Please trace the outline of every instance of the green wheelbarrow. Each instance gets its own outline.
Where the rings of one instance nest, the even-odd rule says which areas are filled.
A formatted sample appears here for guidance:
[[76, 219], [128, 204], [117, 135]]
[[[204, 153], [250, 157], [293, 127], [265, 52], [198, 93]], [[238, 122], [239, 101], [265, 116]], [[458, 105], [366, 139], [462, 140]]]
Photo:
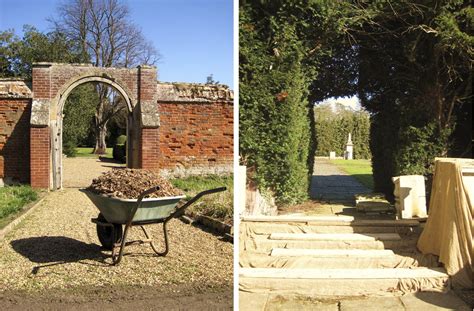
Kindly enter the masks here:
[[[183, 215], [186, 208], [193, 204], [203, 196], [214, 193], [225, 191], [227, 187], [223, 187], [202, 191], [177, 209], [177, 203], [186, 196], [180, 196], [153, 198], [144, 198], [147, 196], [159, 190], [160, 186], [155, 186], [141, 193], [137, 199], [125, 199], [109, 197], [97, 194], [84, 189], [82, 190], [100, 211], [98, 217], [90, 220], [97, 225], [97, 234], [100, 242], [104, 248], [112, 251], [112, 260], [114, 265], [118, 265], [123, 257], [124, 248], [128, 245], [149, 243], [156, 254], [160, 256], [166, 256], [169, 250], [169, 244], [166, 226], [171, 219], [179, 217]], [[144, 226], [151, 224], [158, 224], [163, 223], [164, 241], [164, 251], [159, 251]], [[127, 234], [131, 226], [140, 226], [145, 235], [146, 239], [133, 241], [127, 241]]]

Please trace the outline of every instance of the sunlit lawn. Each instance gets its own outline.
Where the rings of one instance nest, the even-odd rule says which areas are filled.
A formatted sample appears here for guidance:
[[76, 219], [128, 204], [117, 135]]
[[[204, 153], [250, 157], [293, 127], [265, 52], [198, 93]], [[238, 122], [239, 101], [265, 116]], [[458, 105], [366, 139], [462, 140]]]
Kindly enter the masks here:
[[350, 175], [357, 179], [361, 183], [370, 189], [374, 189], [374, 184], [372, 176], [372, 169], [370, 160], [331, 160], [331, 162]]
[[[93, 148], [89, 147], [80, 147], [76, 148], [76, 157], [99, 157], [99, 155], [93, 154]], [[105, 155], [100, 155], [109, 158], [113, 158], [112, 155], [112, 148], [107, 148], [107, 151]]]
[[37, 192], [28, 186], [7, 186], [0, 188], [0, 228], [6, 225], [12, 219], [13, 215], [21, 211], [22, 207], [38, 198]]
[[174, 186], [181, 189], [189, 198], [202, 191], [225, 186], [227, 187], [227, 191], [206, 196], [189, 208], [190, 212], [212, 217], [228, 223], [233, 223], [233, 176], [225, 176], [209, 175], [207, 176], [194, 176], [183, 178], [172, 179], [171, 181]]

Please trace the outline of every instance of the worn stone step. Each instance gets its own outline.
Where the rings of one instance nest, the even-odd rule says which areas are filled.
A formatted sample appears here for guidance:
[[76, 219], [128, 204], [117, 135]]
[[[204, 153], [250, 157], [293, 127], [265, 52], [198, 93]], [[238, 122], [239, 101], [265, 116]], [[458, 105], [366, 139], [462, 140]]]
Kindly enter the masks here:
[[329, 241], [378, 241], [376, 240], [385, 241], [400, 241], [401, 239], [400, 235], [396, 233], [370, 233], [362, 234], [348, 233], [346, 234], [342, 233], [271, 233], [268, 239], [275, 240], [294, 240]]
[[339, 225], [319, 225], [311, 223], [310, 224], [302, 223], [290, 223], [280, 222], [276, 223], [260, 222], [247, 222], [241, 224], [240, 228], [243, 229], [247, 228], [252, 234], [263, 235], [267, 235], [273, 232], [288, 233], [359, 233], [363, 234], [368, 233], [397, 233], [401, 235], [405, 235], [415, 233], [414, 229], [419, 230], [419, 227], [408, 227], [404, 226], [400, 227], [388, 226], [361, 226]]
[[[282, 256], [295, 257], [306, 256], [328, 258], [346, 258], [355, 259], [356, 257], [361, 258], [386, 258], [395, 256], [395, 253], [391, 250], [372, 250], [350, 249], [297, 249], [277, 248], [273, 248], [271, 252], [270, 256]], [[350, 264], [349, 260], [347, 263]]]
[[354, 226], [377, 227], [383, 226], [390, 227], [388, 226], [399, 227], [418, 227], [420, 223], [416, 220], [389, 220], [367, 219], [356, 219], [355, 217], [342, 215], [334, 216], [330, 215], [312, 216], [299, 216], [283, 215], [281, 216], [246, 216], [242, 217], [242, 222], [258, 222], [281, 223], [299, 223], [316, 225], [321, 226], [329, 225], [332, 226]]
[[275, 248], [269, 251], [247, 251], [240, 254], [239, 259], [239, 264], [241, 267], [264, 268], [313, 268], [324, 269], [351, 268], [355, 269], [368, 268], [406, 268], [423, 266], [426, 267], [440, 267], [437, 256], [429, 254], [425, 255], [415, 250], [400, 251], [384, 250], [325, 249], [297, 249]]
[[323, 240], [288, 239], [271, 239], [267, 236], [262, 235], [260, 236], [255, 236], [251, 239], [243, 239], [244, 250], [257, 250], [263, 252], [267, 251], [269, 252], [274, 248], [301, 249], [355, 249], [378, 250], [384, 249], [403, 250], [413, 249], [416, 245], [416, 239], [392, 240]]
[[440, 266], [436, 258], [423, 256], [422, 254], [410, 253], [412, 254], [396, 254], [384, 256], [367, 256], [355, 255], [352, 253], [348, 256], [328, 254], [324, 254], [318, 250], [318, 254], [315, 255], [304, 253], [311, 250], [303, 250], [289, 253], [291, 250], [284, 249], [280, 252], [275, 249], [271, 251], [271, 257], [268, 253], [248, 253], [239, 257], [239, 263], [241, 267], [250, 268], [297, 268], [338, 269], [349, 268], [356, 269], [379, 268], [410, 268], [422, 266], [427, 267], [438, 267]]
[[418, 268], [408, 269], [404, 268], [386, 269], [292, 269], [270, 268], [240, 268], [239, 283], [240, 290], [251, 292], [267, 292], [287, 294], [328, 296], [363, 296], [396, 295], [408, 292], [427, 291], [443, 291], [449, 287], [449, 277], [442, 268]]

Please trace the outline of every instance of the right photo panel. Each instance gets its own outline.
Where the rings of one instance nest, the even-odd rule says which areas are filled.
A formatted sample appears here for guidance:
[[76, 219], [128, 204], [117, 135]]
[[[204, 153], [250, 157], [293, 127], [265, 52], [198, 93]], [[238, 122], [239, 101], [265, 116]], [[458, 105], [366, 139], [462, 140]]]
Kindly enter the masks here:
[[472, 114], [473, 8], [466, 1], [283, 1], [241, 0], [239, 4], [239, 103], [238, 168], [235, 173], [239, 255], [238, 286], [239, 310], [432, 310], [436, 309], [471, 310], [474, 306], [473, 224], [474, 204], [474, 175]]

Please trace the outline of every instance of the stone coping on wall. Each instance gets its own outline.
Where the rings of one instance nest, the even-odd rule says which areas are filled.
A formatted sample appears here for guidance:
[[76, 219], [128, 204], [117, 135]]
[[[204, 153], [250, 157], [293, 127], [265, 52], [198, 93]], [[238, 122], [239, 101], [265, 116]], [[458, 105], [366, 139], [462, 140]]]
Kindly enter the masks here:
[[32, 98], [31, 82], [23, 79], [13, 78], [0, 78], [0, 98], [11, 98], [15, 99], [26, 98]]
[[166, 82], [157, 82], [157, 98], [158, 102], [189, 102], [193, 103], [198, 102], [213, 102], [220, 101], [233, 102], [233, 91], [228, 86], [219, 84], [215, 85], [194, 83]]

